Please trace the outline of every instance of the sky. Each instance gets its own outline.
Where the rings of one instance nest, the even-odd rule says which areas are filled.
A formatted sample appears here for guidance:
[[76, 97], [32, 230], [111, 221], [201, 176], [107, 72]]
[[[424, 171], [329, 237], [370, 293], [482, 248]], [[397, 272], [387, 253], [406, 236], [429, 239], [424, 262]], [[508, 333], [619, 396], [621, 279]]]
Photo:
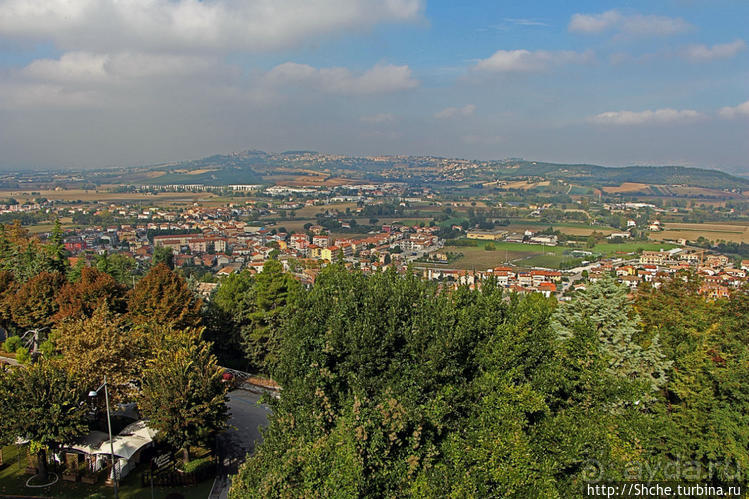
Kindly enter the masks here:
[[478, 159], [523, 158], [542, 161], [592, 163], [616, 166], [673, 164], [716, 168], [749, 175], [749, 2], [742, 0], [581, 1], [413, 0], [0, 0], [0, 169], [39, 168], [82, 168], [143, 165], [250, 149], [277, 151], [301, 149], [352, 155], [423, 154]]

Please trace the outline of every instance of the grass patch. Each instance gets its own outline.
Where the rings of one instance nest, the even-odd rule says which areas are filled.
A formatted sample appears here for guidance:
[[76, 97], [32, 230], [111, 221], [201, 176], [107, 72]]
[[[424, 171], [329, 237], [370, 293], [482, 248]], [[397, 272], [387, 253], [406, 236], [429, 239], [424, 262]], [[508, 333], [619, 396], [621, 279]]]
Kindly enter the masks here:
[[[6, 446], [2, 448], [4, 465], [0, 467], [0, 496], [8, 495], [25, 496], [36, 496], [71, 499], [84, 499], [95, 494], [100, 494], [107, 498], [114, 497], [113, 487], [104, 484], [90, 485], [79, 482], [68, 482], [61, 479], [54, 485], [40, 489], [25, 488], [25, 483], [31, 475], [24, 474], [27, 462], [25, 452], [21, 451], [19, 456], [19, 448], [15, 446]], [[147, 465], [141, 464], [120, 482], [119, 497], [123, 499], [151, 499], [150, 487], [141, 488], [141, 477]], [[154, 487], [154, 497], [160, 499], [166, 498], [169, 493], [180, 493], [187, 499], [205, 499], [209, 494], [214, 480], [210, 479], [199, 484], [195, 487]]]
[[663, 243], [647, 241], [633, 241], [619, 244], [613, 243], [600, 243], [594, 246], [590, 251], [601, 254], [605, 256], [610, 256], [615, 255], [618, 253], [634, 253], [641, 250], [646, 251], [652, 251], [669, 250], [678, 247], [677, 245], [668, 243]]

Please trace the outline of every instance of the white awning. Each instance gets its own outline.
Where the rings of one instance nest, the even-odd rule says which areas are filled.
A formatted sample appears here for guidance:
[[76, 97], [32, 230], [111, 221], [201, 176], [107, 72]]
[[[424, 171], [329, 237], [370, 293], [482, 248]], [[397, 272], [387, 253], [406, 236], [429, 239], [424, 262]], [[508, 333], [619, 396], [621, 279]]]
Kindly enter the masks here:
[[[134, 435], [125, 436], [119, 435], [112, 439], [112, 446], [114, 455], [122, 458], [129, 459], [141, 449], [151, 444], [152, 443], [152, 439]], [[111, 453], [110, 441], [109, 440], [102, 442], [101, 446], [93, 453], [106, 455]]]
[[98, 431], [93, 431], [74, 444], [67, 447], [67, 448], [88, 454], [92, 454], [109, 455], [112, 451], [112, 446], [115, 455], [121, 458], [130, 459], [136, 452], [152, 443], [157, 432], [150, 428], [145, 420], [141, 420], [133, 423], [124, 428], [119, 434], [113, 438], [110, 447], [110, 442], [106, 433]]

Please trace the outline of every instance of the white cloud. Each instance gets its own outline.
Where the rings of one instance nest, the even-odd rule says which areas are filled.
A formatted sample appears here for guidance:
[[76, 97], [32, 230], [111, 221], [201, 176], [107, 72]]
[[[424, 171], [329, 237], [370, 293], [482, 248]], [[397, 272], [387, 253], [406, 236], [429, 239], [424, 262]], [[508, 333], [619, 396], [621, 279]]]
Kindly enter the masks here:
[[365, 123], [378, 124], [389, 123], [395, 121], [395, 116], [391, 113], [379, 113], [374, 115], [362, 116], [359, 120]]
[[266, 83], [282, 85], [305, 85], [330, 93], [355, 95], [385, 93], [407, 90], [418, 86], [419, 82], [412, 77], [411, 71], [408, 66], [384, 65], [378, 64], [358, 76], [352, 73], [349, 69], [340, 67], [318, 69], [305, 64], [287, 62], [273, 68], [265, 77]]
[[189, 56], [125, 52], [113, 54], [102, 54], [87, 52], [67, 52], [58, 59], [37, 59], [21, 70], [22, 75], [28, 78], [46, 81], [89, 84], [98, 82], [127, 80], [165, 76], [172, 78], [202, 72], [216, 66], [210, 58]]
[[614, 111], [601, 113], [589, 118], [594, 123], [609, 125], [630, 125], [653, 124], [672, 124], [690, 122], [696, 121], [704, 116], [700, 113], [693, 110], [678, 110], [667, 108], [655, 110], [647, 110], [638, 112], [626, 111]]
[[594, 55], [592, 51], [581, 52], [567, 51], [548, 51], [542, 50], [532, 51], [522, 49], [518, 50], [499, 50], [487, 59], [479, 60], [474, 67], [477, 70], [487, 72], [525, 72], [545, 70], [552, 66], [556, 66], [568, 64], [579, 64], [588, 63], [594, 61]]
[[51, 40], [64, 49], [111, 51], [126, 49], [146, 51], [211, 49], [237, 49], [256, 52], [293, 46], [311, 37], [327, 36], [338, 32], [365, 29], [383, 22], [405, 22], [419, 19], [424, 9], [424, 0], [255, 0], [251, 1], [229, 0], [198, 1], [190, 0], [0, 0], [0, 35], [11, 38]]
[[572, 16], [568, 27], [569, 31], [589, 34], [602, 32], [611, 28], [620, 22], [622, 17], [618, 11], [611, 10], [600, 14], [583, 14], [577, 13]]
[[469, 104], [462, 107], [448, 107], [434, 114], [434, 117], [438, 119], [446, 119], [460, 116], [463, 117], [472, 115], [476, 111], [476, 106], [472, 104]]
[[609, 31], [613, 31], [623, 35], [640, 36], [664, 36], [673, 35], [685, 32], [691, 29], [691, 25], [683, 19], [662, 16], [635, 14], [624, 14], [616, 10], [611, 10], [598, 14], [589, 14], [577, 13], [572, 16], [568, 28], [570, 32], [585, 34], [597, 34]]
[[709, 61], [719, 59], [731, 58], [735, 56], [740, 52], [746, 49], [746, 43], [740, 39], [735, 40], [735, 41], [723, 44], [717, 44], [710, 47], [703, 44], [689, 46], [683, 54], [689, 59], [696, 62]]
[[724, 107], [719, 110], [719, 116], [726, 118], [733, 118], [743, 116], [749, 116], [749, 101], [747, 101], [733, 107]]
[[548, 27], [549, 25], [548, 23], [534, 19], [522, 18], [503, 18], [503, 22], [519, 26], [530, 27]]

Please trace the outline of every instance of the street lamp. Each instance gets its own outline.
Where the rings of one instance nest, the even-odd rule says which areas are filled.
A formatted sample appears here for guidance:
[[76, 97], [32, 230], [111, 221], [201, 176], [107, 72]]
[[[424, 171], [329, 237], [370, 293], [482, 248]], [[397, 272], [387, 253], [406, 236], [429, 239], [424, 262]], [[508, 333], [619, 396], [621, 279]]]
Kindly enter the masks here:
[[117, 471], [115, 465], [115, 457], [114, 453], [112, 435], [110, 413], [108, 394], [108, 385], [106, 376], [105, 374], [103, 384], [98, 388], [89, 392], [89, 397], [93, 399], [97, 397], [102, 388], [104, 389], [107, 418], [108, 431], [110, 446], [110, 451], [112, 463], [112, 471], [114, 487], [114, 495], [115, 499], [118, 499], [118, 486]]

